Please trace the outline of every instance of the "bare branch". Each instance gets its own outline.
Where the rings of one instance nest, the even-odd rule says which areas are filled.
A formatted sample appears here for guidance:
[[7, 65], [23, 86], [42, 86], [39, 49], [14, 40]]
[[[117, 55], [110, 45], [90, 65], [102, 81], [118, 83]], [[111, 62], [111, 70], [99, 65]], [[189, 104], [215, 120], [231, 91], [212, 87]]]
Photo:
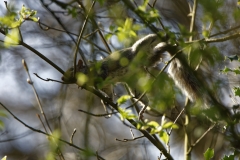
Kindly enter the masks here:
[[104, 114], [94, 114], [80, 109], [78, 111], [85, 113], [89, 115], [97, 117], [101, 117], [112, 116], [113, 114], [117, 114], [119, 112], [115, 112]]
[[[28, 125], [21, 120], [17, 117], [5, 106], [0, 102], [0, 104], [6, 111], [12, 115], [15, 119], [26, 127], [35, 132], [36, 132], [49, 136], [49, 137], [57, 140], [69, 145], [70, 146], [79, 150], [79, 151], [88, 152], [87, 150], [79, 147], [71, 143], [59, 138], [56, 138], [56, 137], [52, 135], [42, 131], [34, 128]], [[98, 155], [98, 157], [102, 159], [103, 160], [105, 159], [103, 158]], [[96, 153], [95, 156], [97, 156]]]
[[196, 140], [196, 142], [191, 145], [188, 150], [187, 153], [188, 154], [192, 151], [193, 147], [197, 145], [207, 134], [208, 133], [215, 127], [216, 123], [212, 124], [208, 129], [208, 130], [205, 131], [200, 138]]
[[142, 138], [146, 137], [144, 136], [138, 136], [140, 137], [136, 137], [132, 139], [125, 139], [121, 140], [116, 138], [117, 141], [124, 142], [132, 141]]
[[77, 130], [76, 129], [75, 127], [72, 134], [71, 133], [70, 143], [73, 144], [73, 138]]

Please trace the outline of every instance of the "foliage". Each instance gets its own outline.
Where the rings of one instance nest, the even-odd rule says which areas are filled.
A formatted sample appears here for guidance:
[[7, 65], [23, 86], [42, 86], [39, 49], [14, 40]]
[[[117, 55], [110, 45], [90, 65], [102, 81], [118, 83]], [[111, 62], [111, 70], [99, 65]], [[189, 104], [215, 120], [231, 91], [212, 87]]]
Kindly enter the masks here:
[[204, 154], [204, 156], [205, 160], [209, 160], [213, 158], [214, 156], [214, 150], [210, 148], [208, 148]]

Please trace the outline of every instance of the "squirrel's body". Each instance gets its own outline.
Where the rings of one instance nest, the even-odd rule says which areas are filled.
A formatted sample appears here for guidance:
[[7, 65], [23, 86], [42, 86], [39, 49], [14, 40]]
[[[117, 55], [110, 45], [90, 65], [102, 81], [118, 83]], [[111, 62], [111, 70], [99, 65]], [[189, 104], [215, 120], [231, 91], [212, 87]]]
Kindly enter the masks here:
[[[136, 62], [138, 69], [141, 68], [153, 66], [155, 64], [160, 61], [160, 56], [154, 55], [154, 47], [161, 41], [156, 34], [151, 34], [144, 37], [134, 43], [133, 46], [119, 51], [114, 52], [109, 56], [101, 60], [91, 64], [88, 68], [82, 64], [81, 60], [76, 69], [76, 74], [82, 73], [88, 77], [88, 82], [85, 83], [88, 85], [97, 85], [103, 81], [107, 81], [112, 84], [117, 82], [121, 82], [122, 78], [129, 74], [131, 72], [129, 67], [132, 62]], [[76, 83], [78, 77], [73, 75], [73, 67], [67, 70], [62, 78], [63, 81], [71, 83]], [[77, 84], [80, 86], [83, 84]]]

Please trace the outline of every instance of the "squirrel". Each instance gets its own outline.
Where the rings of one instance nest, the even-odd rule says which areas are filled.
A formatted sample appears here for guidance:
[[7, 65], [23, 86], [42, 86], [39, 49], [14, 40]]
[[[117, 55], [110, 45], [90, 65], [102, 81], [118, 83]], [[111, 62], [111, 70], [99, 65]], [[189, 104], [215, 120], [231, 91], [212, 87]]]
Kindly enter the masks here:
[[[136, 41], [131, 47], [114, 52], [109, 56], [92, 64], [88, 67], [84, 66], [82, 60], [79, 60], [77, 67], [75, 76], [73, 73], [73, 66], [65, 72], [62, 79], [65, 83], [76, 83], [80, 87], [86, 85], [94, 86], [102, 90], [111, 98], [111, 92], [108, 88], [109, 84], [115, 84], [118, 82], [123, 82], [123, 78], [127, 75], [131, 74], [131, 69], [129, 69], [130, 64], [137, 61], [137, 65], [141, 68], [154, 66], [156, 63], [160, 62], [160, 56], [159, 51], [167, 46], [165, 42], [161, 42], [164, 38], [159, 37], [157, 34], [150, 34]], [[154, 48], [157, 44], [162, 47], [158, 47], [158, 52], [154, 52]]]
[[[101, 60], [91, 64], [88, 69], [85, 65], [84, 67], [82, 60], [79, 60], [76, 70], [76, 75], [73, 74], [73, 68], [68, 69], [63, 75], [62, 80], [66, 83], [76, 83], [80, 87], [84, 85], [88, 85], [93, 86], [101, 90], [110, 98], [112, 98], [112, 92], [110, 84], [115, 84], [119, 82], [125, 82], [124, 79], [125, 76], [130, 74], [132, 77], [131, 72], [133, 72], [130, 67], [131, 63], [138, 62], [137, 67], [142, 69], [154, 66], [161, 61], [161, 59], [165, 57], [164, 53], [168, 52], [171, 57], [176, 53], [177, 53], [179, 49], [177, 45], [172, 45], [167, 43], [167, 37], [163, 38], [160, 37], [156, 34], [150, 34], [135, 42], [131, 47], [118, 51], [114, 52], [109, 56]], [[205, 104], [204, 109], [209, 109], [209, 107], [216, 106], [220, 107], [219, 113], [215, 113], [222, 117], [227, 118], [224, 114], [230, 115], [229, 111], [216, 100], [204, 87], [203, 83], [198, 79], [196, 75], [189, 66], [184, 58], [180, 52], [170, 63], [168, 69], [168, 74], [173, 80], [177, 87], [181, 90], [184, 95], [190, 99], [190, 101], [195, 102], [199, 100]], [[144, 99], [143, 103], [148, 106], [148, 99], [146, 102]], [[129, 87], [133, 89], [132, 86]]]

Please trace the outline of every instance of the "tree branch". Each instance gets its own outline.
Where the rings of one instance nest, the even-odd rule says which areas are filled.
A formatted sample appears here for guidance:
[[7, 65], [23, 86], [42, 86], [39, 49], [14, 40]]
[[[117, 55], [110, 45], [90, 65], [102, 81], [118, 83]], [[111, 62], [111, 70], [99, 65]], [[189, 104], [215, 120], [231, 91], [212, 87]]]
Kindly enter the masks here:
[[[48, 136], [54, 139], [56, 139], [62, 142], [67, 144], [72, 147], [84, 152], [88, 152], [87, 150], [79, 147], [71, 143], [59, 138], [57, 138], [52, 135], [42, 131], [34, 128], [28, 125], [17, 117], [4, 105], [0, 102], [0, 105], [9, 113], [18, 121], [26, 127], [35, 132], [37, 132]], [[97, 156], [103, 160], [105, 159], [103, 158], [98, 155], [94, 154], [94, 156]]]

